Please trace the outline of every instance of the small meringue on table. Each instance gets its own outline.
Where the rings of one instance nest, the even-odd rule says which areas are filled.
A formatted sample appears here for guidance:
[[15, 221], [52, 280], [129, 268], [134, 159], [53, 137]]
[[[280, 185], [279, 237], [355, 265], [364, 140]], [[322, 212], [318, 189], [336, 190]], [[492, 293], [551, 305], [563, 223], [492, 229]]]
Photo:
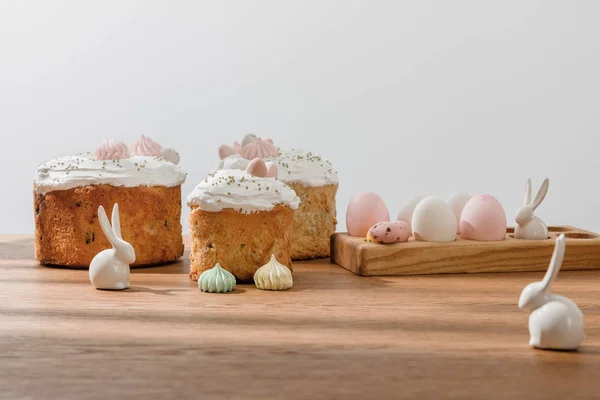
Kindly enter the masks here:
[[288, 267], [278, 262], [274, 254], [272, 255], [270, 261], [255, 272], [254, 277], [254, 281], [257, 288], [263, 290], [285, 290], [291, 288], [293, 285], [292, 273]]
[[205, 271], [201, 274], [198, 280], [198, 286], [201, 291], [212, 293], [221, 293], [230, 292], [234, 290], [236, 286], [236, 280], [233, 274], [221, 267], [218, 262], [213, 268]]

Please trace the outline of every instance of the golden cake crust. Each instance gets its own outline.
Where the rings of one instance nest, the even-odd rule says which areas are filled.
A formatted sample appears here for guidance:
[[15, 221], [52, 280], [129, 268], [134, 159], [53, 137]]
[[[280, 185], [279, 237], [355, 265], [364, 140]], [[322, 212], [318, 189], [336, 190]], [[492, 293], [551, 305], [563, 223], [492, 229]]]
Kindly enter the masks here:
[[115, 203], [119, 204], [123, 238], [135, 248], [136, 260], [133, 266], [151, 265], [175, 261], [183, 255], [184, 248], [182, 235], [181, 216], [181, 187], [143, 186], [129, 188], [106, 185], [90, 185], [66, 190], [52, 191], [44, 194], [34, 193], [35, 233], [35, 257], [40, 263], [76, 267], [87, 267], [98, 252], [112, 247], [104, 235], [98, 221], [97, 210], [100, 205], [104, 206], [109, 216]]
[[289, 207], [282, 205], [276, 205], [272, 211], [263, 211], [247, 214], [243, 214], [231, 209], [214, 212], [203, 211], [196, 207], [192, 209], [189, 217], [192, 246], [190, 254], [190, 278], [196, 281], [202, 272], [214, 267], [218, 263], [234, 275], [240, 282], [252, 282], [255, 271], [268, 262], [273, 253], [279, 262], [291, 268], [292, 223], [294, 211]]
[[335, 231], [337, 222], [336, 215], [336, 196], [338, 185], [336, 184], [317, 187], [307, 187], [300, 183], [290, 183], [289, 185], [301, 199], [300, 207], [294, 212], [292, 243], [292, 260], [302, 260], [327, 257], [330, 257], [330, 237]]

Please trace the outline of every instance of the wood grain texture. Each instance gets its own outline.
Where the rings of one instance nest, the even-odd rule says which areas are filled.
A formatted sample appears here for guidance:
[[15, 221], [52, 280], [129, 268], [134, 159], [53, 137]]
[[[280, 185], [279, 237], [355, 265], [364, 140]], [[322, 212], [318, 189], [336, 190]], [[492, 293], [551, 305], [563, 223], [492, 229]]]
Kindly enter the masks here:
[[596, 399], [600, 390], [600, 297], [598, 293], [599, 271], [562, 272], [553, 289], [574, 299], [584, 310], [587, 336], [581, 351], [574, 353], [537, 351], [528, 348], [527, 313], [517, 310], [516, 302], [522, 288], [531, 281], [541, 279], [542, 273], [473, 274], [390, 277], [360, 277], [326, 261], [295, 263], [293, 289], [283, 292], [262, 292], [250, 285], [240, 285], [233, 294], [202, 294], [188, 278], [188, 260], [162, 267], [134, 269], [131, 276], [132, 289], [122, 292], [97, 291], [90, 286], [86, 270], [58, 269], [39, 266], [32, 260], [32, 239], [0, 237], [0, 398], [21, 399], [193, 398], [274, 399], [310, 398], [415, 399], [471, 398], [478, 399]]
[[384, 245], [366, 242], [363, 238], [351, 237], [344, 233], [336, 233], [331, 237], [332, 253], [331, 258], [333, 262], [361, 276], [391, 276], [460, 273], [545, 271], [549, 264], [557, 235], [564, 233], [567, 238], [567, 247], [562, 270], [584, 270], [600, 268], [600, 235], [570, 226], [549, 227], [549, 240], [520, 240], [514, 238], [513, 229], [509, 227], [505, 241], [488, 242], [465, 240], [459, 236], [455, 242], [440, 243], [416, 241], [412, 238], [407, 242]]

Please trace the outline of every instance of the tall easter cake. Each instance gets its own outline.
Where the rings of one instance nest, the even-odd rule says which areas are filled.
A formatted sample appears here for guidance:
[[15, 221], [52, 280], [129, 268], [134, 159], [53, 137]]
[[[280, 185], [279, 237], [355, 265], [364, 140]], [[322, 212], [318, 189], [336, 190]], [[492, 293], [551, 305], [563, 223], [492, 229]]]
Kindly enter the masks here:
[[297, 260], [330, 257], [330, 237], [335, 231], [337, 222], [336, 217], [336, 196], [339, 180], [336, 172], [328, 160], [314, 153], [296, 149], [284, 150], [275, 147], [270, 139], [259, 138], [251, 134], [245, 137], [241, 144], [236, 142], [233, 146], [222, 145], [219, 150], [221, 160], [217, 169], [244, 169], [253, 158], [260, 157], [277, 172], [278, 179], [290, 186], [301, 199], [300, 207], [294, 214], [292, 238], [292, 259]]
[[135, 266], [157, 264], [178, 260], [183, 254], [181, 215], [181, 184], [185, 181], [186, 175], [177, 164], [179, 160], [178, 154], [172, 149], [164, 149], [150, 139], [143, 137], [130, 147], [121, 142], [108, 139], [96, 148], [95, 152], [56, 158], [38, 166], [35, 173], [34, 190], [35, 228], [35, 257], [41, 264], [87, 267], [95, 255], [102, 250], [109, 248], [110, 244], [103, 234], [99, 225], [97, 211], [100, 205], [112, 210], [114, 203], [119, 203], [123, 239], [132, 244], [136, 254]]
[[[227, 170], [216, 171], [200, 182], [187, 198], [187, 204], [192, 208], [189, 219], [192, 244], [190, 256], [190, 278], [196, 281], [202, 272], [214, 267], [217, 263], [230, 272], [241, 282], [251, 282], [256, 271], [270, 260], [272, 255], [286, 265], [291, 265], [292, 239], [292, 223], [294, 211], [298, 209], [300, 200], [291, 188], [284, 183], [263, 173], [252, 174], [244, 170]], [[256, 160], [264, 168], [264, 163], [260, 160]]]

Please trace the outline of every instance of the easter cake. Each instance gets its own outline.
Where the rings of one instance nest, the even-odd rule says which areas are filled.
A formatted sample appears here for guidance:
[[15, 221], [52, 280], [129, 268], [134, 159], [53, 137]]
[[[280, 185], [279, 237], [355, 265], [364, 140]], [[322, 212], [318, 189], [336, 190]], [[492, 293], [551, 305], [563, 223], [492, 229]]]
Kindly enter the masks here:
[[[190, 279], [197, 280], [202, 273], [214, 267], [217, 263], [236, 277], [240, 282], [252, 282], [254, 273], [269, 261], [273, 255], [285, 265], [291, 265], [293, 217], [300, 204], [300, 200], [292, 188], [276, 178], [266, 176], [266, 165], [258, 158], [249, 164], [248, 171], [236, 169], [223, 169], [215, 171], [197, 185], [187, 198], [187, 203], [191, 210], [189, 220], [192, 243], [190, 255]], [[250, 168], [257, 163], [262, 171], [255, 171]]]
[[219, 150], [220, 161], [218, 169], [245, 169], [251, 160], [257, 157], [262, 158], [266, 163], [270, 171], [274, 171], [274, 176], [291, 187], [301, 200], [300, 206], [294, 214], [292, 238], [292, 260], [311, 259], [330, 256], [330, 237], [335, 231], [337, 222], [336, 217], [336, 196], [339, 180], [336, 172], [328, 160], [314, 153], [296, 149], [284, 150], [276, 147], [270, 139], [260, 138], [251, 134], [245, 136], [241, 144], [236, 142], [233, 146], [222, 145]]
[[134, 247], [136, 255], [134, 266], [157, 264], [178, 260], [183, 254], [181, 215], [181, 184], [185, 181], [186, 175], [177, 164], [179, 160], [178, 154], [172, 149], [165, 149], [150, 139], [143, 136], [129, 148], [125, 143], [108, 139], [97, 147], [94, 152], [56, 158], [38, 166], [35, 173], [34, 189], [35, 237], [35, 256], [40, 263], [67, 266], [87, 267], [95, 255], [111, 246], [99, 227], [97, 211], [100, 205], [107, 209], [112, 209], [115, 203], [119, 203], [123, 238]]

